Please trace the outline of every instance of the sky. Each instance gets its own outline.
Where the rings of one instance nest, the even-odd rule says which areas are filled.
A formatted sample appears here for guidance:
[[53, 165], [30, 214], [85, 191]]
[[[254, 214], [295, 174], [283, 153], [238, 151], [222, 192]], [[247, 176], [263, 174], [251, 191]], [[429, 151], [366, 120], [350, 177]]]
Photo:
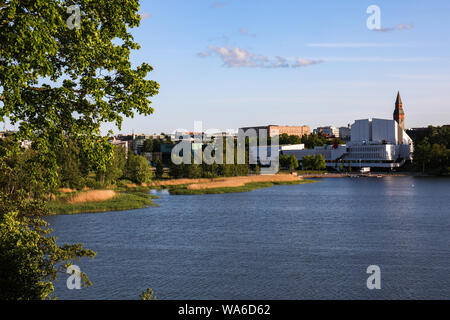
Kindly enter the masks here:
[[[193, 131], [194, 121], [203, 121], [203, 129], [236, 129], [240, 127], [273, 124], [280, 125], [345, 126], [357, 119], [378, 118], [392, 118], [397, 90], [401, 93], [406, 114], [406, 127], [450, 124], [450, 0], [369, 0], [316, 1], [260, 0], [225, 0], [220, 2], [205, 0], [142, 0], [140, 10], [143, 18], [140, 26], [131, 32], [142, 48], [131, 55], [134, 66], [146, 61], [155, 68], [148, 77], [161, 85], [160, 93], [153, 98], [154, 114], [146, 117], [137, 115], [132, 119], [126, 119], [120, 131], [109, 125], [103, 126], [104, 131], [112, 129], [117, 133], [169, 133], [181, 128]], [[366, 11], [371, 4], [380, 7], [381, 24], [378, 30], [368, 30], [367, 21], [371, 15]]]

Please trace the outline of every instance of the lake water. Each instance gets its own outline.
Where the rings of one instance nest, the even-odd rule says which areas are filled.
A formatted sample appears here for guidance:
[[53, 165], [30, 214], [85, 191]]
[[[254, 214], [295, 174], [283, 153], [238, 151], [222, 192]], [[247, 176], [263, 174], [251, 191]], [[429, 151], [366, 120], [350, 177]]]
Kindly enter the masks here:
[[[133, 211], [48, 217], [60, 244], [79, 242], [98, 253], [94, 260], [85, 259], [77, 263], [93, 282], [93, 287], [70, 291], [66, 286], [67, 276], [62, 275], [56, 285], [56, 294], [61, 299], [138, 299], [141, 292], [150, 286], [160, 299], [450, 299], [450, 179], [399, 177], [381, 179], [324, 179], [314, 184], [275, 187], [236, 194], [184, 196], [172, 196], [165, 192], [156, 192], [159, 197], [155, 202], [160, 206]], [[366, 281], [369, 276], [366, 272], [368, 265], [378, 265], [381, 269], [381, 290], [367, 290]]]

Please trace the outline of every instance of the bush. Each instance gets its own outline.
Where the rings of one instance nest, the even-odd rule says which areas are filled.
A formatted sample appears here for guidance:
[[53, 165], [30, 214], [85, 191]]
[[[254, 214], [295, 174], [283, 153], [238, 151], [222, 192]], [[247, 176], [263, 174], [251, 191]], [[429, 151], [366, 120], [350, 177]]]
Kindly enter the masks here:
[[96, 180], [96, 179], [89, 177], [85, 179], [85, 183], [84, 184], [87, 188], [92, 189], [100, 189], [104, 187], [104, 186], [101, 182]]
[[149, 164], [146, 158], [142, 156], [135, 155], [130, 153], [128, 157], [125, 169], [126, 175], [125, 173], [125, 178], [129, 179], [135, 183], [141, 184], [150, 182], [153, 176], [153, 173]]

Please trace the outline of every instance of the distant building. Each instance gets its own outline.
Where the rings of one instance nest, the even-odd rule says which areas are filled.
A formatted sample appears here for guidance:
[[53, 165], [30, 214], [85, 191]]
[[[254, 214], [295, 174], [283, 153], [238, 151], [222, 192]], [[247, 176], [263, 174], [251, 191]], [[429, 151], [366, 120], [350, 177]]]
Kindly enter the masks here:
[[351, 141], [346, 144], [340, 145], [317, 147], [309, 150], [285, 151], [282, 153], [289, 154], [294, 154], [300, 162], [305, 156], [322, 154], [326, 161], [327, 167], [338, 168], [342, 163], [345, 167], [366, 168], [375, 168], [394, 169], [403, 166], [407, 161], [411, 161], [414, 149], [412, 140], [404, 130], [404, 124], [405, 116], [402, 105], [400, 95], [398, 93], [394, 115], [394, 120], [380, 119], [374, 119], [356, 120], [351, 127]]
[[339, 130], [339, 138], [340, 138], [345, 141], [349, 141], [351, 138], [351, 127], [349, 124], [348, 127], [340, 127]]
[[113, 146], [120, 146], [124, 148], [126, 156], [128, 156], [129, 146], [129, 141], [124, 141], [118, 140], [115, 138], [113, 138], [111, 142]]
[[311, 130], [309, 126], [283, 126], [273, 125], [269, 125], [267, 126], [249, 127], [239, 128], [245, 133], [252, 129], [255, 130], [257, 135], [259, 136], [259, 132], [262, 130], [266, 130], [267, 133], [269, 137], [272, 137], [278, 134], [279, 135], [285, 134], [290, 135], [297, 136], [301, 137], [305, 135], [310, 135], [311, 131]]
[[405, 129], [405, 114], [403, 108], [402, 100], [399, 92], [398, 91], [397, 99], [395, 104], [395, 108], [393, 116], [395, 121], [397, 122], [398, 126], [397, 130], [398, 130], [397, 136], [398, 140], [398, 144], [402, 144], [403, 142], [403, 133]]
[[317, 134], [321, 134], [327, 137], [333, 138], [332, 137], [336, 138], [340, 137], [340, 135], [339, 128], [332, 126], [328, 126], [326, 127], [321, 127], [314, 129], [314, 133]]

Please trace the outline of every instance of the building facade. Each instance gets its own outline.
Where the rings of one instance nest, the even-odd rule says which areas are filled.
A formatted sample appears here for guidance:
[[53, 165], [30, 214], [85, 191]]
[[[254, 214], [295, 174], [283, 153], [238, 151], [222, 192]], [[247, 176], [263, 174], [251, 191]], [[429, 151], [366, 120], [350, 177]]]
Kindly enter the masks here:
[[250, 127], [246, 127], [238, 129], [244, 131], [244, 133], [246, 133], [250, 130], [255, 130], [257, 135], [259, 136], [259, 134], [262, 130], [266, 130], [267, 133], [269, 137], [273, 137], [277, 135], [281, 135], [284, 134], [302, 137], [302, 136], [311, 134], [311, 130], [309, 126], [285, 126], [271, 125], [267, 125], [269, 126]]
[[314, 128], [314, 133], [317, 134], [321, 134], [327, 137], [331, 137], [338, 138], [340, 137], [340, 133], [339, 128], [332, 126], [328, 126], [324, 127], [319, 127], [315, 129]]
[[340, 127], [339, 130], [339, 138], [340, 138], [345, 141], [349, 141], [351, 138], [351, 129], [350, 125], [347, 127]]

